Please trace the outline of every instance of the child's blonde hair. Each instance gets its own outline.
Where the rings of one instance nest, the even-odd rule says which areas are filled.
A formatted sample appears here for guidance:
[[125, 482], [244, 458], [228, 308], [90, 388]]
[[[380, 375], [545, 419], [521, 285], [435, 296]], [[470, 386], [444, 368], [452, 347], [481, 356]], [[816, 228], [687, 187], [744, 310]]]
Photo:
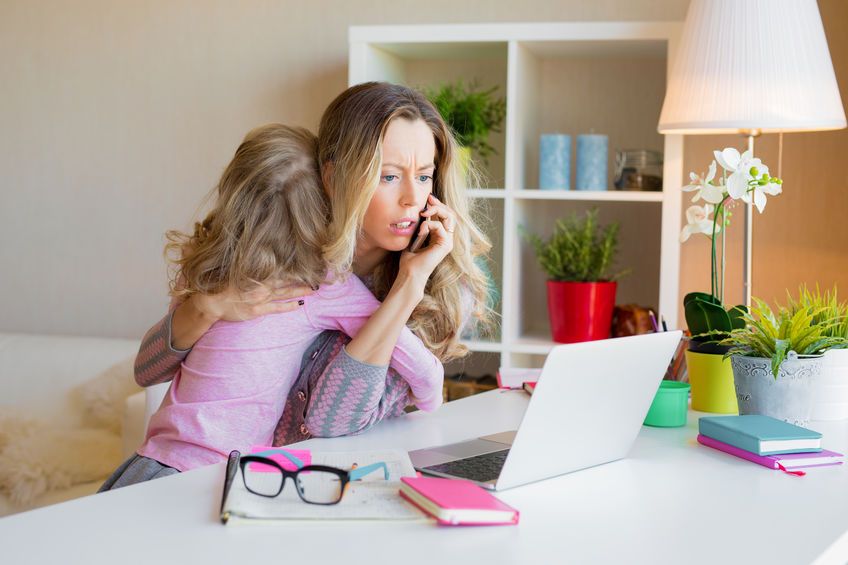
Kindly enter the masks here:
[[[439, 113], [422, 94], [410, 88], [394, 84], [371, 82], [350, 87], [331, 103], [323, 115], [319, 128], [319, 162], [331, 200], [331, 219], [324, 256], [329, 263], [342, 266], [340, 272], [349, 271], [365, 214], [379, 182], [382, 160], [382, 143], [389, 124], [395, 119], [422, 120], [433, 133], [436, 147], [433, 193], [456, 213], [458, 223], [455, 229], [453, 251], [436, 267], [425, 289], [425, 297], [411, 315], [409, 326], [443, 362], [464, 356], [468, 349], [460, 343], [458, 331], [470, 314], [487, 330], [493, 313], [487, 305], [489, 281], [474, 259], [487, 253], [491, 246], [488, 240], [472, 219], [469, 200], [466, 194], [466, 168], [459, 158], [458, 146], [451, 132]], [[397, 276], [400, 253], [394, 253], [374, 271], [374, 290], [379, 300], [384, 299]]]
[[167, 232], [166, 254], [174, 267], [171, 288], [173, 296], [187, 296], [195, 293], [216, 294], [228, 288], [247, 291], [271, 280], [280, 280], [288, 284], [304, 284], [315, 287], [325, 280], [329, 265], [321, 256], [326, 240], [328, 203], [321, 185], [317, 160], [317, 138], [305, 128], [269, 124], [250, 131], [238, 148], [216, 187], [217, 198], [213, 208], [202, 222], [197, 222], [192, 235], [175, 230]]

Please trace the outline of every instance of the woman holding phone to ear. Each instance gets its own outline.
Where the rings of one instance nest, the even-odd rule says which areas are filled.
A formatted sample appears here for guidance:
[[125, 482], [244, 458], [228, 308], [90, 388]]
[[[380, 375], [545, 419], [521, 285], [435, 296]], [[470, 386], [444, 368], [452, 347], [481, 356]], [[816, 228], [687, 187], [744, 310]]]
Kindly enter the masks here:
[[[471, 218], [462, 167], [457, 157], [457, 143], [439, 114], [421, 94], [405, 87], [383, 83], [367, 83], [349, 88], [332, 102], [322, 118], [318, 134], [319, 167], [330, 210], [323, 256], [335, 264], [344, 264], [364, 282], [381, 304], [351, 338], [334, 331], [322, 334], [304, 356], [301, 374], [290, 392], [273, 440], [277, 446], [314, 436], [329, 436], [360, 432], [382, 418], [402, 413], [406, 405], [416, 403], [407, 385], [388, 364], [401, 329], [406, 325], [441, 362], [465, 356], [467, 349], [458, 342], [462, 327], [472, 318], [485, 325], [491, 316], [486, 304], [488, 281], [474, 259], [486, 253], [491, 246]], [[273, 284], [263, 284], [247, 296], [228, 291], [215, 295], [192, 294], [146, 334], [136, 364], [136, 380], [143, 386], [171, 380], [190, 348], [219, 320], [247, 319], [296, 308], [298, 301], [280, 302], [322, 289], [274, 289]], [[414, 253], [407, 250], [417, 237], [428, 242]], [[336, 410], [342, 403], [352, 409]]]

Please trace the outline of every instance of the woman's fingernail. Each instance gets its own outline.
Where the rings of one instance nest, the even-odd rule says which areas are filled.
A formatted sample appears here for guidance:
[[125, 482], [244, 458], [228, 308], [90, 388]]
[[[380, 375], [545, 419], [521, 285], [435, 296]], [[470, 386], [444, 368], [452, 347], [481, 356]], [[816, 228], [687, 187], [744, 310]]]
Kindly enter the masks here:
[[298, 305], [302, 306], [306, 303], [305, 302], [304, 300], [298, 300]]

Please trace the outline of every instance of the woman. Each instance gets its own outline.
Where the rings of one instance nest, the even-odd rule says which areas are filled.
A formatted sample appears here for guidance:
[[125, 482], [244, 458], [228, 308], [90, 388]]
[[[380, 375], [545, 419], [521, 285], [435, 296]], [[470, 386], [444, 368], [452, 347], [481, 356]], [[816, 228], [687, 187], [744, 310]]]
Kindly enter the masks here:
[[[399, 414], [412, 399], [407, 386], [387, 365], [401, 328], [407, 325], [442, 362], [465, 355], [467, 350], [459, 343], [460, 328], [472, 316], [484, 324], [488, 319], [486, 301], [487, 280], [473, 259], [489, 250], [488, 241], [471, 220], [456, 143], [438, 112], [418, 93], [405, 87], [381, 83], [369, 83], [352, 87], [335, 99], [326, 110], [318, 130], [319, 164], [330, 206], [330, 219], [324, 256], [330, 263], [346, 265], [369, 286], [382, 304], [352, 340], [332, 331], [319, 337], [304, 357], [303, 371], [292, 389], [273, 439], [276, 446], [311, 437], [358, 433], [383, 417]], [[247, 319], [297, 307], [290, 302], [278, 302], [297, 296], [302, 289], [275, 289], [268, 283], [246, 295], [231, 289], [215, 295], [192, 294], [146, 334], [136, 364], [136, 379], [143, 386], [170, 380], [191, 346], [219, 320]], [[343, 421], [333, 420], [331, 408], [342, 398], [357, 398], [358, 413]], [[415, 234], [415, 222], [426, 205], [419, 233], [433, 239], [420, 253], [405, 252]]]

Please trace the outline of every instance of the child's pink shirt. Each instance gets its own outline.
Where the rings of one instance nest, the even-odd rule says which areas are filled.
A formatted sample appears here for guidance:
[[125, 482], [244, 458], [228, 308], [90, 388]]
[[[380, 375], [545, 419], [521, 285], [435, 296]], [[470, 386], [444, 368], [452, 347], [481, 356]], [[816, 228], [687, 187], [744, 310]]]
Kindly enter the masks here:
[[[364, 284], [353, 274], [346, 281], [322, 286], [315, 294], [305, 297], [305, 305], [293, 312], [270, 315], [243, 322], [218, 322], [196, 343], [178, 371], [162, 404], [149, 422], [146, 441], [138, 450], [140, 454], [182, 471], [225, 460], [232, 449], [246, 451], [251, 445], [271, 445], [275, 428], [281, 416], [291, 385], [299, 373], [303, 354], [315, 338], [324, 330], [341, 330], [353, 338], [380, 304]], [[444, 370], [440, 362], [408, 328], [404, 327], [394, 350], [391, 364], [408, 383], [421, 409], [431, 411], [441, 405]]]

